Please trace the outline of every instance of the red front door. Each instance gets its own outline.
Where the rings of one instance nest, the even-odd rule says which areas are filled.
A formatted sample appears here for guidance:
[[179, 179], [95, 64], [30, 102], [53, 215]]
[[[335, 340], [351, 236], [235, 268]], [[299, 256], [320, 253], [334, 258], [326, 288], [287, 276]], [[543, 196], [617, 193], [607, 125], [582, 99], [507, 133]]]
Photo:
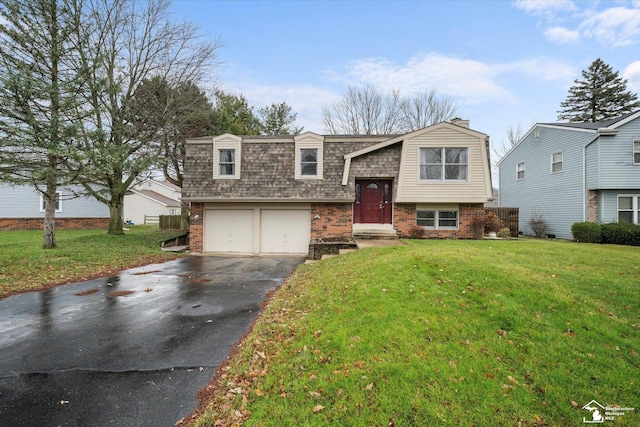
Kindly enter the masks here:
[[391, 186], [391, 180], [356, 180], [356, 200], [354, 204], [354, 223], [384, 224], [390, 224], [392, 220], [392, 209]]

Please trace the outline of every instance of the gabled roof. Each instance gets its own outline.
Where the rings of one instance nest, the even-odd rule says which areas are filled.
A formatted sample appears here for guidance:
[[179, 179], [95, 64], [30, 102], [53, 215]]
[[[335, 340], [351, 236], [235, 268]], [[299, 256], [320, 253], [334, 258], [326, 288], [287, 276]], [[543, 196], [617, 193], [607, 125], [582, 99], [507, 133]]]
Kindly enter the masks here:
[[601, 122], [558, 122], [538, 123], [534, 124], [528, 132], [515, 144], [511, 147], [497, 163], [498, 167], [506, 157], [523, 141], [533, 132], [536, 127], [558, 128], [562, 128], [575, 131], [593, 133], [595, 138], [598, 134], [605, 135], [612, 135], [616, 133], [615, 129], [623, 125], [640, 117], [640, 110], [629, 113]]
[[180, 202], [170, 198], [164, 196], [158, 193], [151, 190], [140, 190], [132, 189], [131, 192], [139, 195], [150, 200], [168, 207], [178, 207], [182, 204]]

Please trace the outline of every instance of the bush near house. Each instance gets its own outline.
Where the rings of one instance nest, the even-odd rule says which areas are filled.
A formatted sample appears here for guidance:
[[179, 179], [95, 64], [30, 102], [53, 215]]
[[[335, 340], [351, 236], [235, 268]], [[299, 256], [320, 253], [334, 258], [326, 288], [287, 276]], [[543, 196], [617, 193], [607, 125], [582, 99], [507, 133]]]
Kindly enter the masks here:
[[578, 222], [573, 224], [571, 229], [573, 237], [576, 242], [587, 243], [602, 243], [602, 229], [601, 224], [592, 222]]
[[602, 224], [601, 228], [602, 230], [602, 243], [625, 245], [636, 246], [640, 246], [640, 225], [623, 222]]

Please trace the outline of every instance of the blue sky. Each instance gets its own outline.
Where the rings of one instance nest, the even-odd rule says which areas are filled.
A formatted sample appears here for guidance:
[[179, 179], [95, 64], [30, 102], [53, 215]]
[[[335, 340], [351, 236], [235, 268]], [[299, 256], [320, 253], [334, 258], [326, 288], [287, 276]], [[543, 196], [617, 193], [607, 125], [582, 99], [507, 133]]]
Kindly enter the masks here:
[[400, 90], [401, 94], [410, 95], [434, 88], [441, 94], [452, 97], [458, 105], [458, 117], [470, 120], [471, 128], [489, 134], [495, 147], [507, 142], [507, 129], [520, 123], [525, 132], [536, 122], [553, 122], [570, 86], [595, 59], [600, 57], [628, 80], [628, 89], [640, 93], [640, 1], [257, 1], [199, 1], [177, 0], [172, 7], [175, 19], [192, 21], [200, 26], [203, 37], [220, 40], [223, 45], [218, 51], [219, 64], [215, 76], [224, 90], [243, 94], [255, 108], [285, 100], [298, 114], [297, 125], [321, 134], [326, 132], [321, 123], [321, 108], [339, 99], [348, 86], [373, 85], [383, 91]]

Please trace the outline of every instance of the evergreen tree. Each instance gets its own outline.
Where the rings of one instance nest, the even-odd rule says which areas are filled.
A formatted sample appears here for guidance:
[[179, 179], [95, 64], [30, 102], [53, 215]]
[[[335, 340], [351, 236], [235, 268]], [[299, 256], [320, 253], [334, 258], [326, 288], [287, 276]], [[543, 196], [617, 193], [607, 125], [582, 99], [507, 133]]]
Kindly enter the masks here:
[[571, 122], [601, 122], [631, 112], [640, 107], [637, 95], [627, 90], [627, 80], [619, 76], [617, 71], [613, 71], [611, 67], [598, 58], [587, 69], [582, 71], [583, 80], [576, 79], [573, 86], [569, 89], [569, 93], [565, 101], [560, 104], [561, 108], [558, 112], [558, 120], [567, 120]]
[[72, 47], [77, 44], [77, 24], [80, 10], [76, 2], [69, 0], [5, 0], [0, 5], [0, 144], [2, 169], [0, 173], [2, 179], [17, 185], [29, 185], [41, 194], [45, 203], [43, 248], [56, 248], [55, 227], [55, 206], [59, 186], [69, 184], [72, 178], [63, 167], [66, 158], [73, 155], [78, 126], [81, 119], [77, 112], [82, 110], [82, 103], [77, 96], [84, 85], [84, 79], [78, 69]]

